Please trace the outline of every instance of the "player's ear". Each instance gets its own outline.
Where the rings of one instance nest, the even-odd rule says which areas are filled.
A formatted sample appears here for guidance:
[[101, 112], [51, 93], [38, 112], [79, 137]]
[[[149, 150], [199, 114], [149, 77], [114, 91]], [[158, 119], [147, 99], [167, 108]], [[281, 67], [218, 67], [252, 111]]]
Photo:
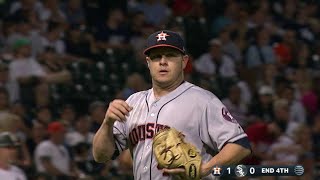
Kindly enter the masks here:
[[189, 60], [189, 56], [187, 55], [183, 55], [182, 59], [183, 57], [182, 61], [183, 65], [182, 63], [183, 69], [185, 69]]
[[150, 60], [147, 56], [146, 58], [146, 62], [148, 67], [149, 67], [149, 60]]

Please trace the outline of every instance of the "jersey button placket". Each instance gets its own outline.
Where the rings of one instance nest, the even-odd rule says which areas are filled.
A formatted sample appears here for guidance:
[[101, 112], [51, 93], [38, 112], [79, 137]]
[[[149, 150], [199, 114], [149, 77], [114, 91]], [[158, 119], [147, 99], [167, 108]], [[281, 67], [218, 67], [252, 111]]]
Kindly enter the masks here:
[[147, 171], [148, 167], [146, 166], [144, 166], [143, 169], [145, 171]]
[[[154, 123], [155, 126], [156, 126], [157, 119], [157, 115], [159, 111], [159, 104], [155, 103], [153, 103], [150, 107], [149, 115], [148, 116], [147, 123]], [[151, 165], [151, 156], [143, 156], [143, 160], [142, 160], [145, 166], [143, 168], [143, 173], [148, 173], [149, 175], [148, 171], [150, 170], [149, 168]], [[153, 153], [152, 150], [152, 140], [148, 140], [150, 141], [145, 141], [144, 146], [144, 151], [145, 155], [149, 154], [149, 155]], [[155, 128], [157, 127], [153, 127]]]

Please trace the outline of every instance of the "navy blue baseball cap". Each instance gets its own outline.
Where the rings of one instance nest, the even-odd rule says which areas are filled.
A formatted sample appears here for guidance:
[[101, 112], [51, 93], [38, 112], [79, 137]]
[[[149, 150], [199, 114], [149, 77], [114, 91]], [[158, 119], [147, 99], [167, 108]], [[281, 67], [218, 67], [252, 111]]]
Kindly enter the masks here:
[[154, 48], [161, 47], [168, 47], [173, 48], [179, 50], [182, 54], [186, 54], [185, 48], [185, 44], [181, 36], [176, 32], [171, 31], [167, 30], [160, 30], [162, 31], [158, 31], [150, 35], [147, 40], [147, 44], [145, 49], [143, 53], [146, 55], [148, 55], [149, 51]]

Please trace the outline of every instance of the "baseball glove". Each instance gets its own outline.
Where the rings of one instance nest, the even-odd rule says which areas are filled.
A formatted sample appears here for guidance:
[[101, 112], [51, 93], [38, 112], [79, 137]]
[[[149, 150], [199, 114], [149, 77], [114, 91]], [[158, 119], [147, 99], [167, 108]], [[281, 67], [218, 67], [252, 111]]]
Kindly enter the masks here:
[[201, 157], [195, 146], [191, 144], [184, 141], [184, 135], [180, 132], [173, 128], [160, 130], [154, 137], [153, 140], [153, 152], [158, 162], [159, 168], [166, 168], [170, 169], [177, 168], [185, 168], [185, 174], [181, 174], [183, 179], [192, 180], [200, 180], [200, 173]]

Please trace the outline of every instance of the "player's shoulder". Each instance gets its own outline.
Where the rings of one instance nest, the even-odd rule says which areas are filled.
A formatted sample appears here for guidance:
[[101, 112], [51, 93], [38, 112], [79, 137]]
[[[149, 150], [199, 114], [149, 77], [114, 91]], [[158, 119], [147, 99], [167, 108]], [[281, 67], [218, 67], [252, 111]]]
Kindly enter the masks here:
[[148, 91], [150, 90], [146, 90], [144, 91], [140, 91], [133, 94], [128, 97], [126, 101], [129, 102], [137, 102], [145, 98], [148, 94]]
[[211, 101], [216, 99], [218, 100], [217, 96], [210, 91], [209, 91], [198, 86], [191, 83], [187, 82], [188, 83], [192, 86], [191, 87], [187, 92], [186, 90], [186, 95], [188, 95], [188, 97], [197, 98], [197, 101]]

